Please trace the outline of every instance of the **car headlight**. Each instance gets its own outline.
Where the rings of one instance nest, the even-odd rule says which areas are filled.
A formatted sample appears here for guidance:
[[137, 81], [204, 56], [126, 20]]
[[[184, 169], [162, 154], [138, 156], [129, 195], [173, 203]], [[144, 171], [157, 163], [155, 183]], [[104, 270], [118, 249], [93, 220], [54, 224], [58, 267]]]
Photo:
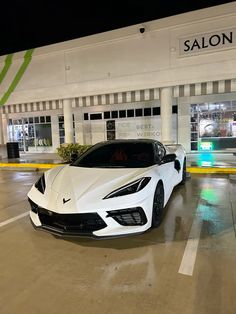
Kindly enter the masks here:
[[45, 175], [43, 174], [35, 184], [35, 188], [43, 194], [44, 194], [45, 188], [46, 188], [45, 179]]
[[143, 177], [128, 184], [110, 193], [106, 196], [103, 198], [106, 199], [121, 196], [126, 196], [124, 195], [132, 194], [138, 192], [144, 188], [149, 182], [152, 179], [149, 177]]

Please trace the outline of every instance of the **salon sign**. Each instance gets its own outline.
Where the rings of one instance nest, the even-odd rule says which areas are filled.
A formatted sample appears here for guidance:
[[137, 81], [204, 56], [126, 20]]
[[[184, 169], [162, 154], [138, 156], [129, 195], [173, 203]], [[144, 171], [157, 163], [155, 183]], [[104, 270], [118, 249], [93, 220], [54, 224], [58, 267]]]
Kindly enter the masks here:
[[232, 29], [225, 30], [208, 33], [199, 34], [195, 36], [191, 36], [179, 39], [179, 50], [180, 56], [185, 56], [189, 55], [196, 54], [208, 51], [215, 51], [221, 49], [226, 49], [235, 48], [236, 46], [236, 28], [232, 28]]

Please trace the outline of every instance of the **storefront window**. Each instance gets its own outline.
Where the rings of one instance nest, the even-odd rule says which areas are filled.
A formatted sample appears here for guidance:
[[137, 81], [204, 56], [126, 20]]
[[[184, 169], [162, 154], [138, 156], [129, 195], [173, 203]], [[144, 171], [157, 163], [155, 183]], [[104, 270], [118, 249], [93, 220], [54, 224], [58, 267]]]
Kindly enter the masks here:
[[51, 116], [41, 116], [39, 117], [32, 117], [14, 120], [9, 119], [8, 127], [9, 139], [11, 141], [17, 141], [19, 144], [19, 149], [22, 151], [28, 151], [35, 148], [39, 147], [52, 146], [51, 121]]
[[35, 124], [35, 145], [38, 146], [51, 146], [52, 144], [51, 126], [51, 124], [43, 124], [39, 123], [41, 124]]
[[194, 150], [226, 150], [224, 149], [235, 147], [236, 143], [236, 112], [235, 101], [224, 101], [226, 102], [213, 103], [195, 104], [191, 105], [191, 149]]

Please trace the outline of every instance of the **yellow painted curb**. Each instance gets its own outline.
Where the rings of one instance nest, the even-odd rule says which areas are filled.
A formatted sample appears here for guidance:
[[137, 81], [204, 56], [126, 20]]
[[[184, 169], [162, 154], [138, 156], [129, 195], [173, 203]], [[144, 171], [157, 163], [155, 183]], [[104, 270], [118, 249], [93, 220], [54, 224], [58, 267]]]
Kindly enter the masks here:
[[[236, 174], [236, 168], [219, 168], [213, 167], [209, 168], [199, 167], [187, 167], [187, 172], [192, 173], [212, 174], [216, 173], [229, 174]], [[64, 166], [67, 164], [49, 164], [29, 163], [0, 163], [0, 169], [2, 166], [2, 168], [6, 167], [7, 168], [13, 167], [20, 168], [31, 168], [46, 169], [50, 169], [59, 166]]]
[[39, 168], [46, 169], [44, 168], [48, 169], [53, 168], [59, 166], [66, 165], [64, 164], [46, 164], [30, 163], [0, 163], [0, 168], [3, 167], [11, 167], [28, 168]]
[[187, 172], [191, 173], [195, 173], [212, 174], [218, 174], [216, 173], [223, 174], [236, 174], [236, 168], [219, 168], [213, 167], [209, 168], [197, 167], [187, 167]]

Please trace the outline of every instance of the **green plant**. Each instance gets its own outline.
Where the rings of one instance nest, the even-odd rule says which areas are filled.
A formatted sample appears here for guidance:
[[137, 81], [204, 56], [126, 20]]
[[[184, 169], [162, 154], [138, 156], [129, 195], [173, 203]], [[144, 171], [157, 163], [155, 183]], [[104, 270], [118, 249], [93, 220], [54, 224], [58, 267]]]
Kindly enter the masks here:
[[59, 147], [57, 149], [57, 153], [61, 159], [65, 162], [70, 162], [71, 160], [71, 155], [76, 153], [79, 156], [84, 153], [87, 149], [91, 147], [91, 145], [81, 145], [76, 143], [74, 144], [65, 144], [67, 143], [63, 144]]

